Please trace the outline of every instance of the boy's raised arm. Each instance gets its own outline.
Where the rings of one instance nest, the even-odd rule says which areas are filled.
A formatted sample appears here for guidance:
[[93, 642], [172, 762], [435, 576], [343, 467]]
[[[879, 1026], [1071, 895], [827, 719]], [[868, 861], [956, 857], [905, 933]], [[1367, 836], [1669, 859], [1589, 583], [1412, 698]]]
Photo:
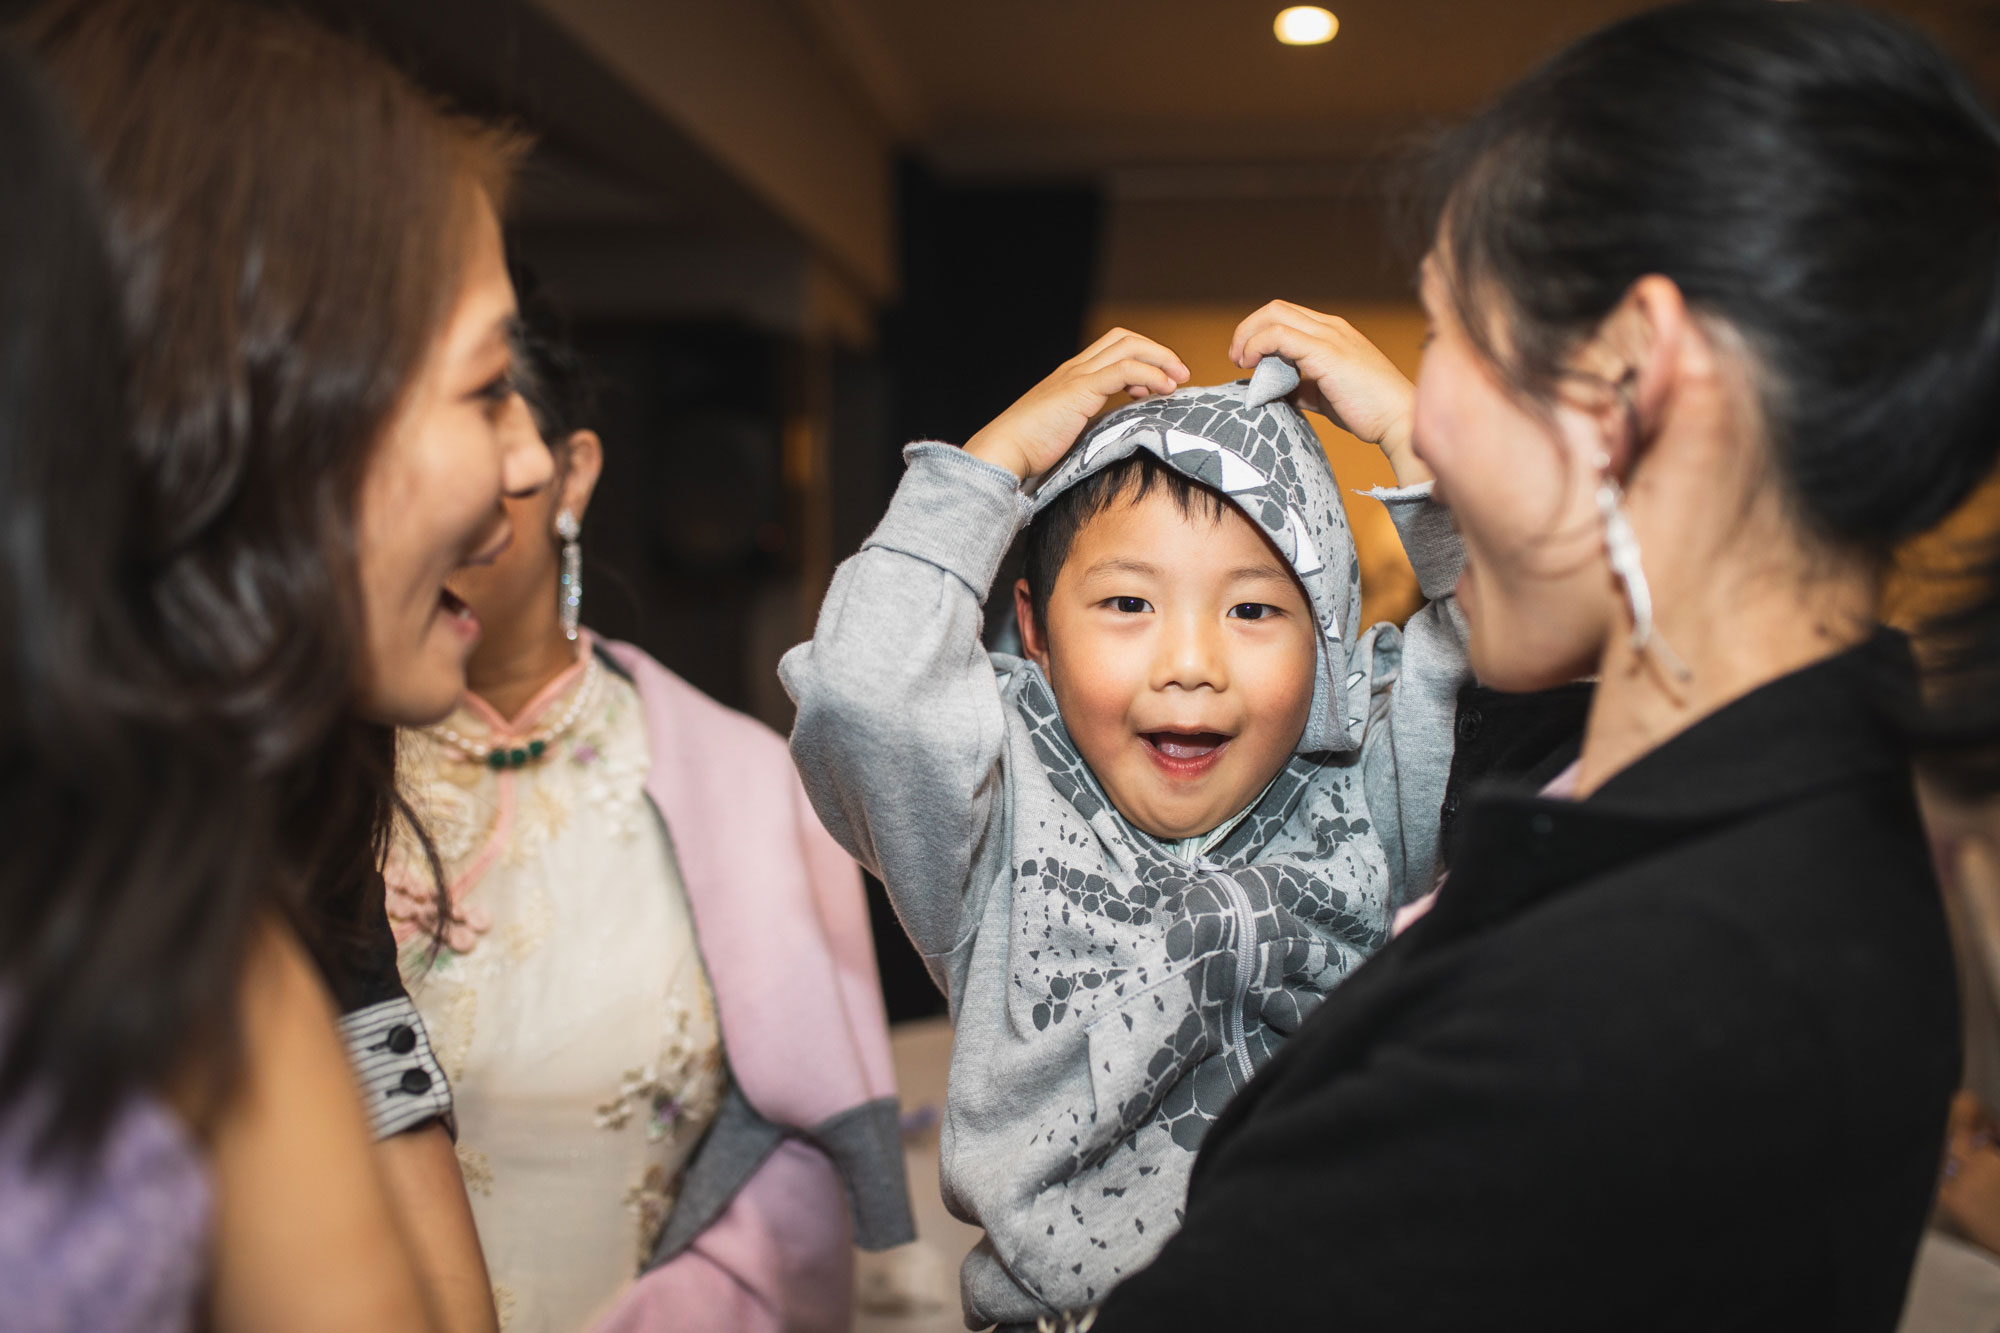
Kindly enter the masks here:
[[[1458, 690], [1470, 679], [1465, 622], [1454, 592], [1465, 556], [1446, 510], [1432, 499], [1429, 482], [1368, 492], [1386, 506], [1427, 600], [1403, 625], [1393, 670], [1375, 669], [1367, 687], [1383, 704], [1370, 710], [1371, 721], [1363, 746], [1364, 777], [1371, 809], [1377, 811], [1397, 904], [1415, 900], [1435, 887], [1441, 811], [1454, 750]], [[1394, 809], [1393, 837], [1379, 813]]]
[[1372, 696], [1364, 707], [1370, 720], [1363, 742], [1364, 776], [1398, 904], [1419, 897], [1434, 885], [1441, 806], [1453, 750], [1457, 691], [1469, 677], [1464, 620], [1453, 595], [1465, 556], [1446, 510], [1432, 499], [1432, 474], [1414, 450], [1415, 388], [1381, 351], [1344, 319], [1284, 301], [1273, 301], [1243, 320], [1232, 337], [1231, 358], [1247, 369], [1265, 355], [1282, 355], [1297, 364], [1302, 381], [1293, 401], [1382, 449], [1398, 484], [1365, 493], [1385, 504], [1427, 601], [1397, 634], [1366, 627], [1357, 651], [1366, 674], [1352, 682]]
[[982, 607], [1002, 559], [1030, 511], [1020, 483], [1057, 462], [1111, 396], [1169, 392], [1188, 377], [1186, 368], [1167, 348], [1117, 329], [1050, 376], [961, 449], [932, 442], [906, 449], [907, 472], [881, 524], [832, 580], [812, 640], [785, 655], [779, 675], [798, 708], [791, 749], [816, 812], [842, 845], [885, 883], [905, 928], [942, 983], [940, 957], [957, 945], [980, 905], [964, 900], [999, 797], [1006, 726], [998, 684], [981, 642]]
[[798, 708], [790, 745], [805, 788], [825, 826], [842, 845], [887, 886], [903, 924], [929, 963], [956, 945], [970, 869], [993, 812], [1005, 732], [999, 688], [981, 641], [981, 606], [1002, 558], [1025, 519], [1027, 505], [1014, 476], [947, 444], [910, 445], [906, 474], [880, 526], [833, 577], [812, 640], [791, 650], [780, 663], [780, 677]]

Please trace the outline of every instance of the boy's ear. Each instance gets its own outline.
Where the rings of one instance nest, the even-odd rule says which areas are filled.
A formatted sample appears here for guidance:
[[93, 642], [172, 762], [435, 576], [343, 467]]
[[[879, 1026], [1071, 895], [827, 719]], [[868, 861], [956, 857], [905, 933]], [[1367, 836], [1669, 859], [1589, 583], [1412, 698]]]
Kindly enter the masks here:
[[1048, 654], [1045, 634], [1034, 613], [1032, 591], [1027, 580], [1021, 577], [1014, 586], [1015, 613], [1025, 655], [1046, 673], [1048, 669]]

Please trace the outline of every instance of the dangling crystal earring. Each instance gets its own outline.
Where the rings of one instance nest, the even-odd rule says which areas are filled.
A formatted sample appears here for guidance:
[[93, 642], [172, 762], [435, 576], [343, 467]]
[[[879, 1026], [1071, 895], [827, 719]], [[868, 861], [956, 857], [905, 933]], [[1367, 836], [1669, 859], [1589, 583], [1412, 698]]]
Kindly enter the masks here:
[[562, 542], [559, 589], [559, 612], [561, 625], [567, 639], [574, 642], [578, 637], [582, 590], [581, 571], [580, 523], [572, 511], [565, 509], [559, 513], [555, 523], [556, 534]]
[[1595, 497], [1605, 532], [1606, 551], [1610, 568], [1622, 584], [1634, 620], [1632, 647], [1642, 655], [1650, 650], [1674, 679], [1685, 682], [1691, 679], [1692, 671], [1655, 630], [1649, 584], [1644, 573], [1639, 543], [1622, 503], [1622, 489], [1610, 473], [1609, 455], [1600, 454], [1596, 460], [1602, 476]]

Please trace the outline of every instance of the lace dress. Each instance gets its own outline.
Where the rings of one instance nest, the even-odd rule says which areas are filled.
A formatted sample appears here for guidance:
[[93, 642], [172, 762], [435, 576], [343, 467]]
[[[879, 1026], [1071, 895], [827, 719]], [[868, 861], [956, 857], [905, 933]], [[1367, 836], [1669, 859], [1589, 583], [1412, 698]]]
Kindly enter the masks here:
[[596, 659], [586, 638], [581, 659], [510, 722], [473, 696], [444, 724], [403, 737], [403, 787], [439, 852], [454, 908], [442, 948], [432, 957], [434, 890], [410, 831], [400, 828], [390, 864], [390, 911], [402, 944], [402, 970], [455, 1092], [460, 1158], [504, 1329], [512, 1333], [555, 1333], [584, 1327], [637, 1272], [673, 1202], [682, 1167], [720, 1105], [724, 1076], [717, 1020], [672, 850], [643, 789], [651, 757], [635, 688]]

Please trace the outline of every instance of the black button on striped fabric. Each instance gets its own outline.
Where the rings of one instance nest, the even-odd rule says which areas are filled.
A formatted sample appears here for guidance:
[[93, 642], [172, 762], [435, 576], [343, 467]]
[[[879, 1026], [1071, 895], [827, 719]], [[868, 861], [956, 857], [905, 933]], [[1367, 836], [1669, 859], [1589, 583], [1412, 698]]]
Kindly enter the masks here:
[[390, 1028], [386, 1035], [386, 1045], [391, 1052], [400, 1055], [409, 1054], [416, 1046], [416, 1037], [412, 1028], [406, 1025], [399, 1024]]
[[405, 1071], [400, 1081], [402, 1091], [413, 1095], [425, 1093], [430, 1087], [432, 1079], [424, 1070], [415, 1068]]

